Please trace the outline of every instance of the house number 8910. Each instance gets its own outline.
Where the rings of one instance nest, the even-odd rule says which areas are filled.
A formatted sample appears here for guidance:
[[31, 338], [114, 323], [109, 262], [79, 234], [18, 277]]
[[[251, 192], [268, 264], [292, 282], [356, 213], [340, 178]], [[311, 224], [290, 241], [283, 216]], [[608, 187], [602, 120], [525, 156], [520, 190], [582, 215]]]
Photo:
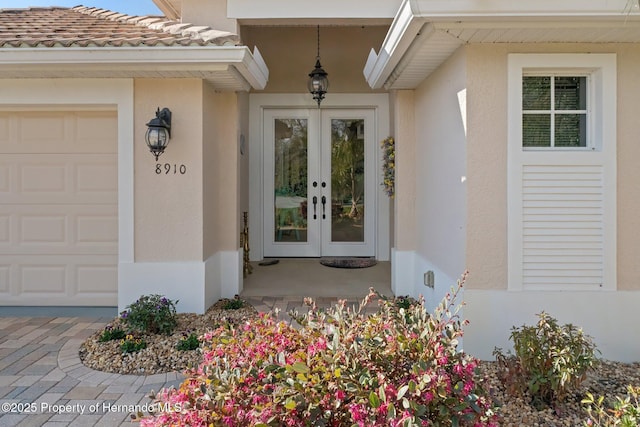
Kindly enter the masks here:
[[187, 170], [186, 165], [182, 164], [179, 165], [175, 164], [164, 163], [164, 164], [157, 163], [155, 170], [156, 174], [178, 174], [185, 175]]

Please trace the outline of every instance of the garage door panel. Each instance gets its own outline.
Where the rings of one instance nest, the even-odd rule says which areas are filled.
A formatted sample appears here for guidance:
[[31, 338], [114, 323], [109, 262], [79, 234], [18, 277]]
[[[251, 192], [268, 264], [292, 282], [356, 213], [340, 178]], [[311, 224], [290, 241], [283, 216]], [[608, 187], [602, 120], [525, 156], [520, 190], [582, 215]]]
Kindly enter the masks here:
[[106, 246], [111, 247], [115, 250], [117, 246], [118, 230], [118, 223], [116, 215], [106, 216], [108, 215], [78, 215], [76, 223], [76, 244], [80, 246], [93, 245]]
[[0, 247], [7, 246], [11, 244], [11, 222], [10, 215], [6, 214], [0, 214]]
[[8, 294], [10, 290], [10, 279], [11, 265], [7, 264], [0, 264], [0, 295], [4, 294]]
[[18, 228], [19, 230], [18, 239], [21, 245], [30, 246], [36, 245], [47, 246], [69, 246], [68, 236], [69, 238], [67, 219], [67, 215], [37, 214], [26, 215], [20, 216]]
[[117, 283], [117, 269], [115, 265], [83, 264], [85, 265], [78, 266], [76, 271], [77, 283], [77, 295], [84, 294], [101, 294], [105, 293], [105, 290], [111, 290], [115, 296], [116, 290], [112, 284]]
[[117, 254], [118, 241], [118, 230], [117, 207], [113, 205], [48, 205], [43, 213], [43, 206], [37, 205], [0, 205], [0, 254], [19, 254], [23, 255], [38, 254], [65, 254], [83, 255], [88, 253], [103, 254]]
[[112, 154], [98, 155], [33, 155], [9, 154], [0, 158], [0, 204], [64, 204], [68, 203], [105, 204], [117, 204], [117, 156]]
[[21, 305], [117, 305], [118, 198], [117, 189], [117, 113], [113, 111], [65, 111], [61, 106], [49, 111], [44, 106], [37, 111], [0, 111], [0, 304]]
[[58, 164], [51, 164], [52, 162], [48, 161], [49, 164], [43, 164], [32, 158], [29, 162], [19, 163], [19, 171], [18, 192], [23, 195], [27, 196], [32, 195], [46, 194], [54, 196], [62, 196], [71, 191], [67, 170], [70, 165], [62, 162]]
[[11, 192], [11, 178], [12, 166], [8, 164], [4, 164], [0, 163], [0, 197], [3, 197]]
[[0, 111], [0, 153], [115, 153], [117, 149], [117, 112], [113, 111], [30, 111], [14, 112]]
[[115, 112], [94, 112], [88, 111], [86, 112], [78, 112], [75, 114], [76, 126], [76, 141], [77, 151], [88, 152], [107, 152], [116, 153], [116, 148], [114, 142], [117, 141], [117, 126], [113, 126], [117, 118]]
[[86, 160], [84, 163], [77, 165], [75, 170], [76, 194], [80, 197], [84, 197], [92, 198], [98, 193], [104, 197], [109, 198], [114, 202], [117, 195], [117, 183], [118, 181], [115, 155], [110, 157], [105, 156], [90, 162]]
[[25, 294], [34, 293], [41, 294], [66, 295], [67, 284], [70, 280], [67, 273], [67, 264], [31, 263], [24, 265], [19, 265], [17, 270], [18, 278], [17, 282], [21, 293]]
[[24, 257], [8, 256], [3, 258], [7, 263], [0, 264], [0, 298], [2, 304], [17, 305], [28, 303], [35, 305], [117, 305], [117, 256], [90, 255], [78, 256], [59, 255], [47, 256], [37, 255], [31, 256], [26, 261]]

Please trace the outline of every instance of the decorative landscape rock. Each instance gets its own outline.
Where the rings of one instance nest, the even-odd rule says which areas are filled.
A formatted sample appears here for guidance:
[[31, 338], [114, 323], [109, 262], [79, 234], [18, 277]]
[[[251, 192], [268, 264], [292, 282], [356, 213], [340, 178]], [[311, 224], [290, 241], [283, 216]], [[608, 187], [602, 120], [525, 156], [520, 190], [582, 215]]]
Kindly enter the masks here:
[[[178, 325], [173, 334], [169, 335], [136, 333], [135, 336], [144, 339], [147, 344], [146, 348], [135, 353], [124, 354], [120, 348], [120, 340], [115, 340], [104, 342], [98, 341], [102, 330], [89, 337], [80, 347], [80, 358], [85, 366], [96, 370], [113, 373], [140, 375], [149, 375], [183, 370], [189, 367], [197, 366], [202, 358], [200, 349], [189, 351], [179, 351], [176, 347], [179, 341], [191, 333], [195, 333], [200, 336], [224, 322], [236, 324], [257, 315], [255, 308], [245, 302], [240, 309], [226, 309], [227, 305], [235, 300], [222, 299], [215, 304], [203, 315], [198, 315], [191, 313], [183, 313], [177, 314]], [[122, 326], [119, 318], [110, 323], [113, 327]]]

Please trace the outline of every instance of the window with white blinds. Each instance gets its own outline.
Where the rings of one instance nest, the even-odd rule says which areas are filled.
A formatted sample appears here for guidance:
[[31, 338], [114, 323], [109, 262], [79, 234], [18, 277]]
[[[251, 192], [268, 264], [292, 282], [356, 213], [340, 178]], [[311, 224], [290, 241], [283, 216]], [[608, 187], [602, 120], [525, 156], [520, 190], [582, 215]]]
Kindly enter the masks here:
[[615, 54], [511, 54], [509, 58], [508, 208], [509, 290], [586, 290], [615, 289], [616, 249], [615, 239], [616, 203]]

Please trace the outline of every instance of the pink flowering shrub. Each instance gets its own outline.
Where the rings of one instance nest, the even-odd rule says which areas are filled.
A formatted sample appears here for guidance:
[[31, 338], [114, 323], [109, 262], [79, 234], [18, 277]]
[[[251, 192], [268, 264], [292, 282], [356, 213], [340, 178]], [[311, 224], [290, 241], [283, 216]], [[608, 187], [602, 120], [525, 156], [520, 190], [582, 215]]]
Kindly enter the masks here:
[[[432, 315], [426, 312], [423, 301], [410, 302], [388, 299], [371, 292], [355, 311], [342, 302], [327, 311], [318, 310], [310, 300], [310, 311], [302, 316], [292, 313], [300, 327], [296, 328], [265, 314], [238, 327], [221, 327], [204, 336], [204, 359], [199, 368], [188, 373], [188, 377], [178, 389], [163, 390], [155, 397], [162, 407], [177, 408], [142, 420], [141, 426], [191, 425], [197, 426], [497, 426], [491, 403], [474, 374], [477, 361], [457, 349], [464, 324], [458, 317], [459, 306], [452, 305], [462, 285], [462, 281], [443, 300]], [[377, 295], [379, 308], [376, 314], [365, 316], [362, 311]]]

